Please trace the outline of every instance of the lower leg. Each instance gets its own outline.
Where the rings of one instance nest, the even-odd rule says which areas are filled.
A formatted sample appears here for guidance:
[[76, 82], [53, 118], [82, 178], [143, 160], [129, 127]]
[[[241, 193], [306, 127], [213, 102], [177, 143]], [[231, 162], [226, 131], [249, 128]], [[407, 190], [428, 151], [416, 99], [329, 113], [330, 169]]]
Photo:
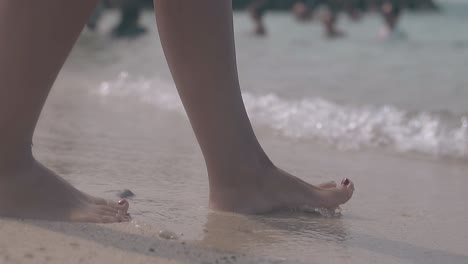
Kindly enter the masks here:
[[350, 199], [354, 188], [351, 182], [330, 188], [324, 188], [313, 186], [275, 167], [262, 149], [253, 131], [242, 100], [237, 74], [233, 33], [231, 1], [223, 0], [204, 0], [196, 1], [174, 0], [155, 0], [156, 15], [161, 39], [167, 60], [181, 98], [203, 153], [207, 166], [210, 188], [210, 206], [216, 209], [252, 213], [258, 213], [287, 208], [296, 208], [304, 206], [334, 208]]
[[33, 158], [31, 150], [33, 133], [41, 111], [50, 89], [58, 73], [95, 4], [95, 0], [77, 1], [49, 0], [45, 1], [27, 1], [5, 0], [0, 2], [0, 200], [0, 216], [79, 221], [110, 222], [126, 220], [126, 204], [122, 206], [81, 193], [54, 173], [43, 166]]

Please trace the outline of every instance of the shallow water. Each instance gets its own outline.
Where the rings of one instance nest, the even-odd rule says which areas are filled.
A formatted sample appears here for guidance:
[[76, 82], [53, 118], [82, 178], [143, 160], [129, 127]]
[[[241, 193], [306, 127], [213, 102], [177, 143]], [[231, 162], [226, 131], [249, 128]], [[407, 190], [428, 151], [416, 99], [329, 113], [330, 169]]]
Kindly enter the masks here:
[[[80, 188], [96, 195], [114, 198], [118, 190], [129, 188], [137, 195], [131, 199], [133, 224], [151, 224], [174, 232], [184, 239], [204, 246], [241, 253], [265, 256], [274, 260], [329, 263], [468, 263], [465, 192], [468, 181], [468, 103], [468, 78], [465, 73], [468, 65], [468, 32], [457, 30], [467, 19], [452, 12], [444, 15], [406, 15], [401, 24], [410, 39], [394, 42], [381, 42], [376, 36], [380, 23], [376, 17], [369, 17], [358, 24], [341, 23], [350, 36], [342, 41], [325, 41], [317, 24], [296, 24], [287, 14], [268, 14], [267, 21], [271, 34], [260, 41], [249, 34], [250, 26], [244, 13], [236, 14], [235, 20], [239, 70], [246, 103], [260, 141], [277, 165], [313, 183], [350, 177], [357, 184], [353, 201], [343, 206], [342, 217], [326, 218], [311, 214], [288, 212], [266, 216], [248, 216], [213, 212], [207, 209], [208, 194], [206, 173], [202, 156], [173, 86], [154, 27], [150, 28], [150, 34], [134, 41], [115, 41], [104, 35], [116, 18], [112, 15], [106, 18], [98, 34], [84, 32], [52, 93], [39, 124], [34, 149], [40, 159]], [[151, 25], [154, 19], [148, 13], [144, 23]]]

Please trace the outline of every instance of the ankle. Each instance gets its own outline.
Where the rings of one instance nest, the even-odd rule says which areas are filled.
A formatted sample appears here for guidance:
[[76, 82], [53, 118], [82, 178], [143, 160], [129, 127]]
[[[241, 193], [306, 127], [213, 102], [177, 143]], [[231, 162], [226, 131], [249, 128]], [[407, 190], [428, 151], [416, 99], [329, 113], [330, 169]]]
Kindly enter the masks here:
[[265, 154], [265, 157], [260, 159], [252, 159], [242, 162], [234, 162], [228, 166], [226, 166], [222, 169], [209, 169], [208, 173], [210, 188], [210, 196], [230, 196], [229, 193], [236, 195], [243, 193], [257, 192], [263, 189], [268, 177], [275, 171], [279, 169], [272, 163]]

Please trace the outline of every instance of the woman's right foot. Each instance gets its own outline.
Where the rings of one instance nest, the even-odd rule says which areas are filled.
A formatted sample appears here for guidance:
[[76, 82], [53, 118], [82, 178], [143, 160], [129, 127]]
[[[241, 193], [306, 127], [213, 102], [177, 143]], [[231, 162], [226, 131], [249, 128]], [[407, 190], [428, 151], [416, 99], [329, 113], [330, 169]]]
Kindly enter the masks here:
[[[252, 170], [252, 173], [246, 173], [247, 170], [243, 170], [242, 176], [243, 180], [236, 181], [236, 185], [230, 184], [223, 185], [221, 181], [216, 184], [210, 185], [210, 207], [217, 210], [254, 214], [266, 213], [279, 210], [300, 209], [308, 210], [322, 208], [332, 210], [336, 209], [339, 205], [346, 203], [352, 196], [354, 191], [354, 184], [346, 177], [339, 185], [332, 181], [323, 183], [317, 186], [314, 186], [282, 170], [273, 166], [266, 169]], [[222, 177], [227, 179], [236, 177], [241, 178], [234, 173], [231, 175]]]
[[0, 216], [5, 217], [36, 219], [59, 221], [106, 223], [130, 221], [130, 217], [127, 212], [129, 206], [127, 201], [122, 200], [117, 203], [90, 196], [79, 191], [59, 176], [42, 165], [33, 159], [27, 165], [17, 169], [0, 170]]

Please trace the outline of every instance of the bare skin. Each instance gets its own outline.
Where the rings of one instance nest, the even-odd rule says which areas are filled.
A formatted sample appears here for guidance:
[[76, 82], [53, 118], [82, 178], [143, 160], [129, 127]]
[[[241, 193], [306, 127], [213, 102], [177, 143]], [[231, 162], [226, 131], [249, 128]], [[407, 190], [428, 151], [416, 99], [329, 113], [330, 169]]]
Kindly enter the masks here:
[[128, 203], [125, 203], [121, 206], [116, 203], [90, 196], [79, 191], [53, 172], [46, 168], [35, 160], [31, 160], [31, 164], [9, 172], [2, 172], [2, 177], [0, 177], [0, 208], [1, 216], [50, 220], [105, 223], [129, 221], [129, 216], [125, 214], [128, 209]]
[[36, 161], [31, 152], [32, 137], [38, 118], [51, 87], [71, 48], [95, 4], [95, 0], [77, 1], [67, 1], [57, 0], [35, 1], [2, 0], [0, 4], [0, 145], [0, 216], [68, 221], [93, 222], [102, 223], [128, 221], [128, 203], [124, 201], [120, 204], [87, 195], [74, 188], [59, 176]]
[[180, 0], [155, 0], [156, 18], [165, 55], [177, 88], [206, 161], [210, 188], [210, 205], [212, 209], [246, 213], [263, 213], [275, 210], [308, 207], [317, 207], [333, 209], [349, 200], [353, 194], [354, 186], [352, 182], [329, 188], [315, 187], [276, 167], [264, 152], [255, 135], [245, 109], [241, 95], [236, 66], [231, 1], [209, 0], [192, 1]]
[[[265, 213], [273, 210], [306, 207], [321, 207], [333, 209], [351, 198], [354, 188], [353, 182], [343, 182], [339, 185], [328, 183], [317, 187], [309, 184], [277, 168], [266, 155], [256, 138], [243, 104], [237, 74], [232, 23], [231, 1], [225, 0], [155, 0], [156, 12], [161, 39], [167, 60], [178, 90], [203, 153], [208, 171], [210, 190], [210, 205], [212, 209], [246, 213]], [[0, 216], [87, 222], [116, 222], [129, 220], [127, 215], [128, 205], [125, 201], [119, 204], [90, 196], [79, 191], [34, 159], [31, 150], [32, 138], [37, 121], [51, 87], [93, 7], [96, 0], [71, 1], [59, 0], [34, 1], [2, 0], [0, 7]]]

